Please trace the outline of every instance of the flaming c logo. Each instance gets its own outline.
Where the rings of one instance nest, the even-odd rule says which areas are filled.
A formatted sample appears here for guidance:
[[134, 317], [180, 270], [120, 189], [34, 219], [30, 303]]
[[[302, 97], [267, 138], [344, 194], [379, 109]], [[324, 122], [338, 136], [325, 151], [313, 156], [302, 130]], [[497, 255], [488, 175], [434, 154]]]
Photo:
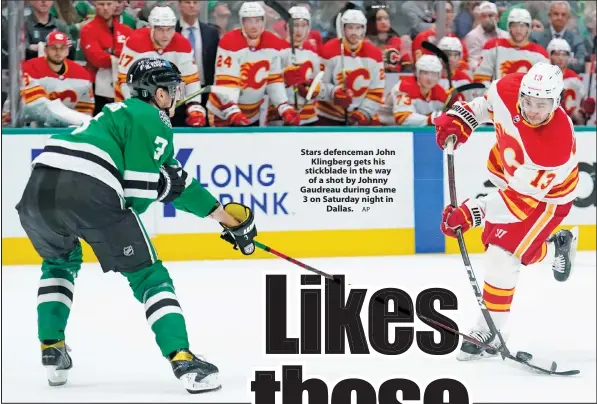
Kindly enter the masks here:
[[500, 67], [501, 75], [504, 76], [508, 74], [519, 72], [527, 72], [532, 66], [531, 62], [527, 60], [514, 60], [510, 61], [506, 61], [502, 63]]
[[508, 134], [501, 124], [497, 123], [495, 127], [497, 140], [499, 147], [502, 151], [500, 156], [504, 167], [504, 171], [513, 176], [516, 169], [524, 163], [524, 155], [523, 150], [519, 142], [515, 138]]
[[73, 103], [76, 103], [78, 98], [76, 92], [72, 90], [67, 90], [63, 91], [56, 91], [52, 92], [48, 95], [50, 100], [60, 99], [63, 102], [68, 100], [69, 101]]
[[258, 90], [262, 88], [267, 82], [268, 75], [270, 70], [270, 62], [266, 60], [262, 60], [257, 62], [247, 62], [241, 65], [240, 71], [241, 75], [242, 89], [244, 90], [248, 88], [251, 89]]
[[570, 88], [565, 90], [564, 95], [563, 95], [561, 104], [568, 115], [571, 115], [576, 108], [576, 106], [569, 104], [573, 104], [576, 99], [576, 92]]
[[[359, 97], [365, 94], [368, 88], [368, 84], [370, 83], [371, 77], [369, 70], [362, 68], [358, 68], [354, 70], [346, 70], [346, 86], [347, 90], [352, 90], [353, 93], [353, 97]], [[336, 77], [338, 83], [342, 85], [342, 74], [343, 73], [339, 72]], [[356, 87], [360, 84], [356, 82], [360, 78], [365, 83], [358, 87]]]

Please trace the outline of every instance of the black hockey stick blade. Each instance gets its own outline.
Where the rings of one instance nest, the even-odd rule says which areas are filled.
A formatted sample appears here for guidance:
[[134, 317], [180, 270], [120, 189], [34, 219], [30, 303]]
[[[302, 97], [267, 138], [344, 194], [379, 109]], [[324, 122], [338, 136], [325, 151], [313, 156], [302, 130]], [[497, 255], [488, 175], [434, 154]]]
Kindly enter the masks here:
[[467, 91], [477, 89], [487, 89], [482, 83], [468, 83], [455, 88], [454, 88], [449, 94], [445, 102], [443, 107], [442, 112], [446, 112], [448, 108], [452, 103], [453, 98], [458, 94]]
[[503, 346], [498, 349], [489, 345], [485, 344], [470, 336], [460, 332], [444, 324], [429, 318], [418, 313], [419, 318], [444, 329], [449, 332], [460, 336], [467, 341], [473, 343], [478, 346], [487, 349], [493, 350], [501, 353], [504, 359], [509, 359], [513, 361], [524, 365], [540, 373], [544, 374], [562, 376], [570, 376], [579, 374], [580, 370], [575, 370], [557, 371], [557, 362], [552, 361], [548, 369], [545, 367], [533, 363], [533, 356], [526, 352], [518, 351], [515, 356], [513, 355]]
[[428, 41], [422, 41], [422, 47], [427, 50], [431, 52], [435, 55], [442, 60], [445, 65], [448, 80], [450, 88], [452, 88], [452, 78], [448, 55], [442, 50], [434, 44]]
[[282, 19], [287, 22], [291, 21], [291, 17], [289, 13], [278, 1], [274, 0], [265, 0], [264, 3], [268, 6], [272, 8], [275, 12], [279, 14]]

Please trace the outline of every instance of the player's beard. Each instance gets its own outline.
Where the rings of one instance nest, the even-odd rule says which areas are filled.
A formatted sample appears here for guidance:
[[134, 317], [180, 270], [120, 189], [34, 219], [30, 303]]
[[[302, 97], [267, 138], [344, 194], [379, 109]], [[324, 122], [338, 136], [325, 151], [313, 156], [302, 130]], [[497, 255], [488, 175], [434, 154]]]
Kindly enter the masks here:
[[58, 59], [54, 59], [48, 54], [46, 57], [47, 62], [57, 67], [62, 67], [66, 58]]

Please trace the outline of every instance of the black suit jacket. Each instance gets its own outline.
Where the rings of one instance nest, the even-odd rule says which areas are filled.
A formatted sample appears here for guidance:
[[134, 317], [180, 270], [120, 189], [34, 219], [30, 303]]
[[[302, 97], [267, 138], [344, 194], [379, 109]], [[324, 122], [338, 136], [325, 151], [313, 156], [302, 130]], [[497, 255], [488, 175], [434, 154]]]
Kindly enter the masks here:
[[[581, 36], [567, 29], [564, 33], [563, 37], [569, 44], [576, 60], [576, 63], [570, 63], [569, 68], [578, 73], [584, 73], [585, 56], [586, 52], [585, 45]], [[530, 40], [540, 45], [546, 49], [553, 37], [549, 26], [542, 31], [538, 32], [532, 32], [530, 36]]]
[[[199, 28], [201, 33], [202, 53], [202, 61], [205, 79], [205, 83], [201, 83], [202, 86], [214, 84], [215, 68], [216, 57], [219, 40], [218, 31], [213, 27], [211, 25], [199, 22]], [[181, 33], [182, 27], [179, 20], [175, 28], [176, 32]]]

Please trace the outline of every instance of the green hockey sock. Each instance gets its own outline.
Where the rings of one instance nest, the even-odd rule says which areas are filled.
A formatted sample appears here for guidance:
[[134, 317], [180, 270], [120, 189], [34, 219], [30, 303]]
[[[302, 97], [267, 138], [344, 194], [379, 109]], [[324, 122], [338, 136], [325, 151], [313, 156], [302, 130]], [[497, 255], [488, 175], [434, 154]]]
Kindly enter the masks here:
[[164, 357], [177, 350], [189, 348], [185, 319], [176, 296], [172, 280], [162, 262], [158, 260], [151, 266], [135, 272], [122, 273], [128, 280], [136, 299], [145, 305], [146, 319], [155, 335], [156, 341]]
[[82, 263], [82, 253], [81, 246], [79, 243], [66, 259], [44, 259], [42, 263], [42, 272], [38, 292], [38, 303], [37, 307], [38, 319], [38, 337], [40, 341], [49, 340], [65, 340], [65, 330], [73, 301], [74, 287], [74, 279], [77, 275]]

